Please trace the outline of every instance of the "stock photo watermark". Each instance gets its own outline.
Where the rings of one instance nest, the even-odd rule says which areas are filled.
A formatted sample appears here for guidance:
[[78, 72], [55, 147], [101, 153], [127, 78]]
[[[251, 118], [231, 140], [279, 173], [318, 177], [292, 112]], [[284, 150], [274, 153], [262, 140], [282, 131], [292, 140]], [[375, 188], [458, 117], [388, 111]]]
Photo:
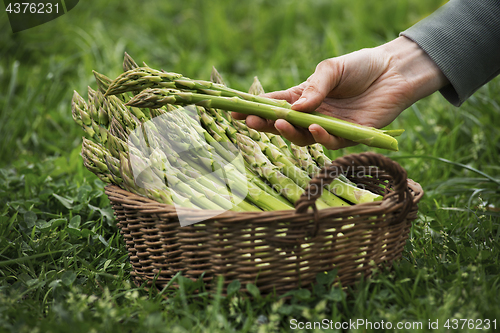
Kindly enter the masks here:
[[[243, 158], [240, 154], [234, 154], [231, 159], [221, 156], [221, 152], [214, 149], [207, 143], [206, 138], [202, 133], [196, 107], [189, 106], [160, 115], [143, 124], [129, 135], [128, 143], [129, 157], [131, 169], [136, 184], [147, 190], [156, 191], [162, 191], [171, 197], [177, 210], [185, 205], [186, 201], [194, 201], [202, 204], [208, 199], [215, 201], [218, 207], [228, 210], [242, 202], [248, 194], [248, 189]], [[210, 218], [219, 215], [222, 211], [206, 209], [201, 215], [185, 214], [178, 214], [180, 226], [187, 226]], [[149, 156], [149, 161], [145, 162], [144, 156]]]
[[497, 330], [497, 320], [485, 319], [459, 319], [455, 318], [451, 319], [443, 320], [438, 319], [425, 321], [402, 321], [394, 322], [381, 320], [379, 321], [371, 321], [359, 318], [355, 320], [341, 321], [336, 321], [325, 319], [316, 322], [308, 321], [299, 321], [295, 319], [290, 319], [289, 326], [291, 330], [304, 329], [313, 330], [311, 329], [363, 330], [402, 330], [402, 329], [414, 331], [424, 330], [440, 330], [444, 329], [451, 330]]

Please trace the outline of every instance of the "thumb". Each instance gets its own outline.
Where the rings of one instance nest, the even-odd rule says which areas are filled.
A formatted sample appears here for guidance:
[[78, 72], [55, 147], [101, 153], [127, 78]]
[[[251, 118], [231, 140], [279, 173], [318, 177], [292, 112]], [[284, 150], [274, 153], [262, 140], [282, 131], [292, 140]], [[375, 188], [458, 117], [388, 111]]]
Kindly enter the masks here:
[[340, 61], [334, 58], [333, 58], [322, 61], [322, 62], [318, 64], [314, 73], [309, 77], [307, 81], [300, 85], [304, 87], [300, 97], [292, 106], [293, 110], [311, 112], [317, 109], [321, 104], [325, 98], [337, 85], [340, 80], [342, 71]]

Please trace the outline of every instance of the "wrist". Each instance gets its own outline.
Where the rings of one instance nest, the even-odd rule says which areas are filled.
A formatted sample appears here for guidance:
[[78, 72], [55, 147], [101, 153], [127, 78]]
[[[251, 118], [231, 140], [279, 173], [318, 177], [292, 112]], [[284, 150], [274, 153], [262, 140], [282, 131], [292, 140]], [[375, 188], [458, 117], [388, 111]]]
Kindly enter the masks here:
[[411, 95], [414, 102], [421, 99], [448, 85], [449, 81], [436, 64], [423, 49], [418, 46], [418, 44], [405, 37], [401, 36], [379, 47], [384, 51], [382, 52], [387, 52], [390, 63], [390, 67], [407, 81], [411, 90]]

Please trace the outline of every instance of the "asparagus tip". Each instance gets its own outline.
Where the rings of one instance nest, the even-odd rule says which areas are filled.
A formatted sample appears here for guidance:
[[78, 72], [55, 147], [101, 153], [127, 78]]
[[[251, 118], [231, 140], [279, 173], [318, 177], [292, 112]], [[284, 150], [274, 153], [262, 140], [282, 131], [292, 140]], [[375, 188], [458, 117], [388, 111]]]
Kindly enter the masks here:
[[260, 81], [259, 80], [257, 76], [255, 76], [252, 84], [249, 90], [249, 93], [253, 95], [257, 95], [264, 94], [265, 92]]
[[222, 77], [215, 67], [216, 66], [212, 66], [212, 70], [210, 78], [210, 81], [214, 83], [220, 84], [224, 86], [226, 86], [226, 85]]
[[129, 70], [134, 69], [139, 67], [138, 65], [133, 59], [127, 52], [124, 52], [124, 56], [123, 67], [124, 72], [128, 71]]

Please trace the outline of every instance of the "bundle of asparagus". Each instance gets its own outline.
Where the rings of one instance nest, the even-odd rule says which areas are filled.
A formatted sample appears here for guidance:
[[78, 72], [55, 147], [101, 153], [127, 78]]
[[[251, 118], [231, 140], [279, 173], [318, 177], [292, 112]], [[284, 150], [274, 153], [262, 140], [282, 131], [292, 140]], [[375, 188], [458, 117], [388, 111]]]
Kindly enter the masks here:
[[[188, 79], [179, 74], [167, 73], [147, 67], [140, 67], [126, 53], [123, 66], [125, 72], [113, 81], [104, 75], [94, 71], [98, 91], [89, 87], [87, 102], [75, 91], [72, 101], [72, 114], [75, 122], [81, 126], [90, 139], [83, 138], [82, 156], [85, 166], [103, 181], [162, 203], [184, 207], [217, 210], [248, 211], [291, 210], [313, 176], [324, 166], [331, 162], [319, 144], [303, 147], [288, 144], [279, 136], [257, 132], [231, 117], [228, 111], [236, 111], [263, 116], [272, 119], [283, 118], [303, 127], [313, 121], [327, 128], [334, 129], [337, 134], [356, 133], [356, 137], [344, 136], [359, 142], [397, 149], [397, 141], [392, 137], [399, 132], [367, 128], [312, 114], [300, 120], [296, 111], [291, 110], [288, 103], [258, 96], [264, 91], [256, 77], [248, 93], [228, 88], [214, 68], [211, 78], [213, 82]], [[382, 199], [381, 197], [352, 184], [345, 178], [339, 178], [326, 187], [316, 204], [319, 209], [354, 204]]]
[[286, 101], [279, 101], [238, 91], [219, 84], [207, 81], [195, 80], [184, 77], [180, 74], [163, 72], [146, 67], [142, 67], [125, 72], [116, 79], [105, 94], [110, 95], [131, 91], [143, 90], [130, 101], [127, 105], [154, 108], [169, 104], [196, 104], [205, 107], [235, 111], [246, 114], [257, 115], [270, 120], [284, 119], [295, 125], [307, 127], [312, 124], [319, 124], [330, 133], [353, 141], [371, 146], [398, 151], [398, 141], [393, 137], [400, 135], [404, 130], [383, 130], [352, 123], [325, 115], [318, 112], [304, 113], [292, 110]]

